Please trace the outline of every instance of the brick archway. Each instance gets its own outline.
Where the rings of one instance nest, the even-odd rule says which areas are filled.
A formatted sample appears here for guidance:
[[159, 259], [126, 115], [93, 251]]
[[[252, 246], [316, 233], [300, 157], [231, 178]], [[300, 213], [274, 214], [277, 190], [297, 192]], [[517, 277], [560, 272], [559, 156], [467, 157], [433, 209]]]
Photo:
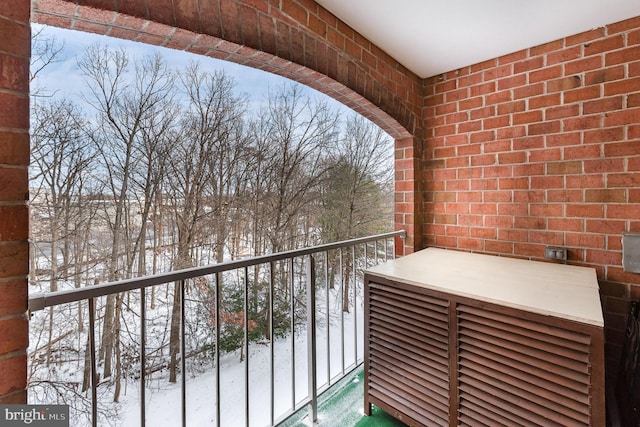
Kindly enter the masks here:
[[421, 156], [418, 141], [421, 137], [422, 80], [312, 0], [258, 2], [249, 0], [199, 2], [194, 0], [85, 0], [40, 0], [35, 2], [32, 18], [33, 22], [153, 44], [238, 63], [283, 76], [313, 88], [337, 100], [377, 124], [396, 140], [396, 191], [395, 220], [396, 228], [408, 230], [408, 239], [398, 242], [402, 255], [422, 246], [413, 239], [421, 239], [422, 234], [415, 201], [421, 193], [416, 186], [413, 173]]
[[159, 45], [238, 63], [280, 75], [314, 88], [334, 98], [373, 121], [395, 138], [405, 138], [417, 132], [419, 119], [419, 90], [421, 80], [311, 1], [306, 8], [291, 2], [284, 2], [282, 8], [256, 2], [246, 1], [226, 2], [208, 10], [194, 0], [154, 1], [119, 1], [89, 0], [74, 2], [63, 0], [39, 0], [34, 8], [32, 21], [38, 23]]

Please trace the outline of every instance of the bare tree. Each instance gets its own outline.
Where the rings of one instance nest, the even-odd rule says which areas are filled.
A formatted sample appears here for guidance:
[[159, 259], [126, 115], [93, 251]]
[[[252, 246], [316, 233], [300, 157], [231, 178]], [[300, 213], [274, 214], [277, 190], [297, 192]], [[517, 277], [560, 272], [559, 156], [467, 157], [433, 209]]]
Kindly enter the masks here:
[[[129, 55], [123, 50], [112, 50], [102, 45], [91, 45], [77, 64], [86, 79], [88, 92], [84, 99], [96, 112], [96, 129], [92, 135], [102, 161], [102, 168], [106, 185], [113, 197], [113, 202], [106, 206], [110, 211], [106, 217], [110, 224], [112, 235], [108, 280], [114, 281], [131, 272], [136, 251], [129, 245], [124, 244], [132, 237], [126, 218], [132, 215], [129, 207], [134, 190], [134, 171], [147, 170], [143, 162], [152, 160], [153, 156], [145, 155], [145, 137], [157, 134], [157, 118], [162, 115], [172, 95], [174, 76], [158, 54], [140, 58], [132, 65]], [[111, 377], [111, 362], [114, 348], [119, 346], [120, 315], [122, 308], [122, 295], [108, 296], [105, 308], [104, 327], [100, 356], [104, 363], [104, 377]], [[121, 368], [117, 363], [114, 402], [119, 400]], [[145, 189], [153, 194], [157, 185], [147, 172], [142, 174], [148, 178], [144, 180], [145, 184], [153, 185], [154, 189]], [[145, 211], [147, 216], [151, 208], [145, 205]], [[139, 235], [133, 239], [139, 242]], [[144, 198], [151, 201], [154, 197]], [[123, 261], [121, 253], [126, 255]]]
[[[32, 160], [34, 165], [32, 179], [37, 189], [34, 206], [47, 216], [49, 239], [40, 239], [39, 246], [48, 246], [50, 268], [49, 272], [50, 282], [49, 291], [54, 292], [58, 290], [58, 281], [68, 279], [68, 266], [80, 264], [82, 254], [75, 254], [75, 262], [71, 260], [70, 251], [76, 229], [85, 219], [82, 215], [82, 186], [94, 157], [84, 133], [85, 124], [77, 106], [64, 98], [58, 101], [42, 102], [34, 110], [32, 140]], [[50, 311], [49, 341], [52, 337], [53, 321], [53, 311]], [[50, 351], [47, 351], [47, 366], [50, 362]]]
[[46, 89], [37, 85], [37, 77], [43, 73], [43, 71], [55, 63], [62, 62], [64, 58], [62, 53], [64, 49], [65, 44], [55, 38], [43, 34], [43, 26], [32, 34], [31, 60], [30, 69], [30, 85], [31, 83], [30, 93], [33, 98], [48, 97], [55, 95], [55, 93], [49, 94]]
[[[325, 177], [328, 165], [323, 160], [335, 138], [337, 117], [326, 104], [304, 94], [300, 86], [286, 85], [270, 93], [267, 106], [260, 110], [250, 125], [250, 138], [248, 164], [251, 174], [247, 180], [245, 209], [248, 213], [253, 255], [286, 250], [307, 244], [310, 238], [309, 216], [314, 215], [319, 185]], [[261, 281], [260, 266], [255, 266], [253, 273], [255, 283], [250, 290], [250, 307], [263, 326], [262, 332], [266, 338], [271, 338], [268, 326], [271, 322], [268, 300], [270, 294], [267, 280]], [[296, 297], [290, 293], [289, 267], [278, 262], [273, 273], [275, 280], [274, 306], [279, 308], [275, 311], [287, 312]], [[288, 324], [283, 316], [276, 314], [280, 319], [274, 319], [275, 329], [289, 329]]]
[[358, 237], [388, 229], [391, 219], [391, 206], [389, 199], [393, 168], [392, 159], [393, 154], [392, 139], [378, 127], [363, 117], [354, 114], [345, 121], [344, 133], [338, 140], [334, 153], [327, 161], [332, 165], [322, 192], [323, 214], [320, 218], [323, 240], [332, 241]]
[[253, 171], [247, 178], [247, 183], [244, 208], [247, 212], [250, 234], [250, 249], [253, 256], [260, 255], [268, 252], [266, 231], [268, 219], [263, 201], [269, 193], [269, 189], [263, 177], [268, 173], [272, 159], [275, 155], [275, 149], [269, 138], [269, 130], [270, 126], [267, 114], [264, 112], [249, 123], [249, 140], [247, 162], [246, 169]]
[[[235, 82], [223, 72], [203, 72], [197, 63], [193, 63], [179, 75], [187, 102], [180, 133], [172, 150], [166, 188], [174, 210], [178, 239], [174, 268], [185, 268], [193, 266], [192, 248], [202, 235], [202, 227], [207, 223], [206, 218], [218, 217], [214, 230], [216, 245], [222, 248], [225, 238], [217, 233], [226, 234], [226, 218], [233, 188], [232, 172], [242, 141], [242, 117], [245, 107], [245, 100], [234, 93]], [[179, 283], [175, 283], [170, 334], [170, 382], [176, 382], [179, 347], [180, 310]], [[217, 249], [219, 255], [223, 249]]]
[[269, 226], [264, 228], [272, 251], [276, 252], [293, 248], [300, 240], [300, 233], [306, 239], [306, 230], [299, 221], [315, 203], [318, 187], [329, 169], [323, 159], [336, 139], [337, 115], [323, 102], [304, 95], [300, 86], [296, 85], [282, 86], [280, 91], [270, 94], [268, 107], [260, 113], [265, 114], [267, 126], [260, 128], [266, 133], [257, 137], [259, 144], [268, 146], [267, 151], [263, 153], [268, 163], [259, 178], [265, 188], [260, 191]]
[[[346, 120], [344, 133], [339, 140], [334, 155], [327, 160], [331, 165], [329, 174], [322, 191], [322, 213], [319, 218], [323, 241], [335, 241], [358, 237], [379, 232], [388, 231], [392, 223], [392, 156], [393, 152], [391, 138], [364, 117], [355, 114]], [[349, 311], [350, 282], [349, 277], [353, 267], [351, 258], [346, 256], [341, 273], [343, 297], [343, 310]]]
[[[137, 216], [140, 226], [139, 232], [134, 235], [132, 254], [137, 254], [138, 263], [137, 276], [147, 275], [146, 266], [146, 254], [147, 224], [157, 209], [154, 205], [161, 200], [162, 183], [164, 181], [169, 159], [169, 153], [175, 140], [179, 111], [178, 105], [168, 93], [166, 98], [158, 104], [158, 108], [154, 108], [145, 119], [147, 123], [141, 128], [141, 135], [137, 145], [138, 158], [137, 167], [132, 172], [132, 182], [131, 189], [134, 197], [137, 201], [138, 210], [139, 214]], [[129, 276], [133, 265], [133, 256], [131, 256], [127, 267]]]
[[[37, 102], [40, 97], [50, 96], [44, 88], [39, 87], [37, 77], [52, 64], [63, 60], [62, 51], [64, 44], [51, 37], [44, 35], [42, 27], [32, 33], [31, 42], [31, 53], [30, 74], [29, 79], [32, 102], [31, 107], [34, 112], [37, 108]], [[36, 253], [34, 245], [30, 245], [29, 255], [30, 257], [30, 278], [34, 283], [36, 279], [36, 268], [33, 267], [36, 265]], [[32, 227], [30, 222], [30, 237], [33, 241], [32, 231]]]

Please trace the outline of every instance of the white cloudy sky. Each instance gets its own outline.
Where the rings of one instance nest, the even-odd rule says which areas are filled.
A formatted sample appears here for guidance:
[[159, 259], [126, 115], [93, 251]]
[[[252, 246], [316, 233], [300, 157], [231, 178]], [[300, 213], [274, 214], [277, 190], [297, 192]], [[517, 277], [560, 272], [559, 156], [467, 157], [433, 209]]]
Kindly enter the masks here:
[[[237, 81], [237, 91], [248, 95], [252, 106], [257, 107], [267, 100], [269, 90], [277, 89], [289, 80], [270, 73], [234, 63], [193, 54], [187, 52], [88, 33], [33, 24], [32, 34], [40, 33], [46, 37], [54, 37], [59, 42], [64, 42], [63, 56], [65, 60], [48, 66], [42, 74], [38, 76], [37, 86], [45, 88], [49, 91], [57, 91], [57, 94], [75, 98], [83, 88], [83, 83], [77, 65], [77, 60], [82, 54], [85, 47], [94, 43], [106, 44], [114, 48], [124, 47], [133, 56], [143, 56], [158, 50], [168, 63], [177, 68], [185, 66], [191, 61], [198, 61], [204, 69], [223, 70]], [[351, 112], [351, 110], [334, 100], [310, 88], [305, 87], [310, 95], [327, 101], [331, 107], [341, 111]]]

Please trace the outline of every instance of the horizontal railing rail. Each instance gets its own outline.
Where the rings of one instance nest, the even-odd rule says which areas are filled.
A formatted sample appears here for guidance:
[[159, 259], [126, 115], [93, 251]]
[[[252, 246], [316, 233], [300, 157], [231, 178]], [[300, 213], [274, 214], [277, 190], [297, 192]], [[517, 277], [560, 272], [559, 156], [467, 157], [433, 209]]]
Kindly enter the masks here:
[[403, 230], [358, 238], [300, 249], [259, 256], [204, 266], [185, 269], [137, 278], [123, 280], [79, 288], [46, 293], [37, 293], [29, 297], [28, 307], [30, 312], [42, 310], [48, 307], [95, 298], [112, 294], [144, 288], [223, 272], [292, 258], [296, 258], [317, 253], [344, 248], [360, 244], [373, 242], [398, 237], [404, 237], [407, 233]]
[[[51, 310], [61, 305], [88, 302], [88, 320], [87, 351], [90, 356], [91, 425], [98, 425], [98, 386], [100, 382], [97, 370], [98, 362], [96, 336], [97, 302], [100, 298], [132, 291], [139, 291], [140, 305], [139, 309], [140, 423], [146, 425], [146, 407], [145, 382], [147, 375], [147, 302], [146, 289], [158, 285], [177, 284], [175, 292], [180, 301], [180, 319], [179, 366], [181, 374], [181, 425], [186, 425], [187, 416], [186, 383], [186, 306], [185, 292], [187, 280], [211, 277], [213, 298], [209, 301], [215, 339], [215, 426], [221, 426], [220, 346], [221, 326], [226, 320], [221, 318], [223, 291], [223, 273], [237, 271], [237, 276], [242, 277], [243, 307], [238, 313], [242, 319], [233, 319], [242, 329], [242, 344], [238, 348], [244, 356], [244, 401], [245, 425], [250, 426], [249, 376], [250, 352], [249, 326], [251, 322], [249, 311], [250, 268], [266, 265], [268, 288], [267, 307], [268, 311], [270, 399], [269, 424], [276, 425], [286, 420], [305, 406], [309, 407], [309, 416], [314, 422], [317, 417], [317, 400], [319, 392], [326, 390], [362, 363], [363, 355], [358, 355], [363, 327], [358, 322], [358, 275], [356, 270], [366, 268], [395, 255], [394, 247], [389, 250], [388, 243], [407, 234], [403, 230], [300, 249], [154, 275], [74, 289], [34, 295], [29, 298], [29, 309], [32, 315], [47, 308]], [[290, 360], [289, 372], [291, 400], [286, 411], [275, 412], [275, 331], [274, 327], [275, 271], [278, 262], [284, 262], [284, 269], [280, 271], [286, 278], [286, 283], [278, 289], [289, 296], [287, 329], [291, 343], [287, 343]], [[296, 396], [296, 320], [303, 320], [306, 327], [308, 396], [301, 399]], [[332, 345], [331, 327], [330, 306], [330, 283], [339, 279], [338, 307], [334, 308], [339, 325], [338, 332], [340, 351], [337, 374], [333, 377], [332, 352], [336, 352]], [[317, 319], [326, 323], [325, 350], [323, 367], [326, 371], [326, 382], [320, 385], [317, 377], [318, 355]], [[316, 312], [317, 277], [324, 277], [324, 288], [322, 314]], [[354, 352], [353, 363], [348, 367], [345, 361], [346, 333], [353, 336], [352, 348]], [[351, 329], [346, 332], [345, 313], [351, 309], [351, 300], [354, 308], [350, 314]], [[323, 261], [323, 271], [315, 271], [318, 257]], [[356, 247], [364, 246], [359, 259], [356, 255]], [[303, 292], [306, 296], [296, 301], [296, 292]], [[303, 315], [296, 312], [296, 304], [304, 309]], [[296, 283], [296, 268], [302, 269]], [[330, 251], [338, 252], [333, 258], [329, 256]], [[370, 243], [374, 243], [372, 252], [368, 253]], [[253, 274], [254, 287], [259, 278]], [[378, 243], [382, 241], [384, 246], [380, 251]], [[330, 264], [330, 260], [335, 260], [336, 265]]]

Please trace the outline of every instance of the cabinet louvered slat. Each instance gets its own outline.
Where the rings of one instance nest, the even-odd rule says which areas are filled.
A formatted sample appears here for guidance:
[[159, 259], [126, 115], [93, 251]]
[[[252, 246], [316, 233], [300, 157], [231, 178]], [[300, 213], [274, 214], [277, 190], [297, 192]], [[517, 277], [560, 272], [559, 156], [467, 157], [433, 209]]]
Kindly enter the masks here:
[[[437, 333], [432, 332], [431, 328], [423, 327], [419, 324], [415, 323], [408, 323], [387, 315], [386, 313], [373, 310], [372, 312], [377, 319], [376, 323], [372, 326], [372, 330], [377, 331], [386, 332], [390, 334], [399, 334], [410, 343], [415, 343], [416, 346], [423, 347], [427, 351], [432, 350], [441, 350], [445, 356], [448, 346], [447, 337]], [[427, 338], [429, 343], [424, 343], [424, 347], [417, 340]]]
[[[576, 364], [580, 371], [589, 360], [588, 349], [588, 345], [583, 346], [579, 349], [570, 348], [570, 342], [555, 340], [553, 336], [544, 337], [539, 334], [529, 334], [515, 326], [502, 323], [488, 321], [483, 318], [480, 322], [470, 322], [465, 325], [472, 330], [475, 334], [480, 336], [484, 335], [494, 337], [496, 341], [505, 340], [517, 343], [522, 342], [526, 342], [526, 346], [543, 351], [543, 349], [552, 349], [551, 357], [568, 359]], [[471, 317], [462, 313], [459, 317], [460, 321], [470, 320]]]
[[587, 334], [559, 328], [536, 322], [530, 322], [519, 317], [509, 316], [507, 325], [504, 323], [505, 317], [501, 314], [479, 308], [469, 306], [465, 306], [460, 312], [462, 318], [466, 313], [483, 318], [483, 324], [491, 325], [499, 329], [505, 329], [502, 325], [506, 325], [508, 330], [512, 332], [519, 331], [519, 335], [545, 340], [558, 346], [576, 349], [580, 351], [587, 351], [591, 342], [591, 337]]
[[528, 421], [521, 423], [516, 423], [511, 419], [509, 419], [509, 415], [504, 416], [504, 408], [488, 407], [484, 398], [477, 398], [471, 394], [467, 393], [461, 402], [467, 409], [464, 414], [460, 414], [459, 419], [460, 425], [474, 427], [484, 426], [491, 427], [512, 427], [516, 426], [539, 427]]
[[379, 284], [374, 282], [369, 289], [369, 308], [370, 312], [368, 328], [373, 355], [368, 359], [368, 387], [370, 396], [391, 399], [396, 410], [405, 413], [410, 413], [415, 420], [430, 425], [449, 425], [449, 349], [448, 326], [448, 306], [447, 302], [416, 293]]
[[[528, 427], [561, 427], [561, 426], [529, 412], [527, 408], [517, 403], [515, 404], [490, 393], [488, 388], [482, 386], [482, 384], [471, 381], [460, 386], [461, 399], [460, 400], [461, 405], [474, 397], [478, 407], [483, 408], [489, 411], [493, 411], [508, 420], [507, 426], [516, 426], [520, 425]], [[460, 411], [458, 418], [464, 418], [471, 415], [465, 411]]]
[[371, 372], [375, 377], [379, 379], [379, 385], [385, 387], [395, 387], [404, 391], [404, 395], [409, 399], [412, 399], [418, 403], [428, 401], [432, 403], [434, 408], [438, 409], [442, 414], [448, 414], [448, 393], [442, 393], [442, 389], [435, 386], [429, 381], [422, 381], [417, 378], [411, 373], [388, 362], [383, 362], [373, 366]]
[[[458, 309], [458, 335], [459, 343], [458, 371], [461, 401], [468, 389], [467, 385], [526, 410], [524, 417], [535, 417], [545, 425], [556, 423], [565, 426], [590, 424], [589, 388], [590, 380], [590, 355], [588, 346], [584, 346], [582, 352], [576, 349], [567, 349], [565, 345], [559, 346], [556, 336], [562, 335], [562, 328], [548, 329], [546, 336], [539, 332], [534, 334], [535, 339], [526, 336], [518, 325], [518, 318], [491, 312], [492, 322], [487, 324], [487, 317], [483, 311], [459, 304]], [[484, 350], [486, 359], [491, 360], [486, 352], [504, 356], [498, 364], [500, 369], [478, 360], [477, 350]], [[569, 381], [574, 392], [566, 396], [560, 392], [567, 387]], [[576, 334], [576, 342], [588, 341], [588, 337]], [[537, 385], [522, 379], [537, 378]], [[463, 415], [467, 409], [462, 402], [459, 410]], [[528, 321], [532, 328], [536, 327], [535, 322]]]
[[430, 378], [435, 377], [434, 381], [436, 379], [444, 382], [448, 382], [448, 368], [439, 361], [425, 353], [416, 353], [404, 348], [396, 346], [386, 341], [377, 339], [369, 345], [371, 349], [375, 350], [374, 354], [379, 354], [387, 358], [397, 357], [404, 361], [409, 366], [413, 366], [418, 372], [422, 372]]
[[511, 377], [515, 380], [531, 385], [532, 388], [543, 389], [539, 392], [552, 392], [562, 396], [562, 399], [568, 399], [568, 405], [580, 407], [588, 405], [589, 401], [582, 391], [584, 387], [582, 384], [575, 385], [574, 389], [561, 385], [556, 381], [550, 381], [548, 377], [555, 377], [552, 373], [543, 376], [529, 371], [529, 365], [525, 365], [513, 363], [509, 363], [505, 359], [493, 358], [488, 354], [475, 354], [465, 347], [465, 357], [474, 363], [488, 370], [494, 370], [502, 375]]
[[383, 316], [394, 319], [391, 321], [395, 323], [399, 322], [403, 324], [411, 324], [420, 329], [446, 337], [446, 335], [442, 335], [445, 330], [446, 321], [432, 319], [423, 315], [414, 317], [414, 313], [406, 310], [403, 312], [395, 306], [381, 304], [377, 301], [371, 301], [371, 312], [376, 314], [376, 317]]
[[424, 394], [432, 395], [432, 397], [448, 404], [448, 382], [437, 376], [430, 376], [426, 371], [421, 368], [416, 369], [414, 364], [408, 365], [402, 360], [395, 358], [386, 357], [381, 358], [375, 357], [371, 359], [375, 362], [370, 369], [379, 371], [381, 376], [392, 374], [397, 374], [398, 381], [407, 383], [417, 389], [424, 390]]
[[493, 336], [480, 334], [474, 331], [468, 330], [460, 330], [462, 335], [460, 339], [461, 344], [466, 344], [470, 346], [476, 346], [485, 350], [498, 352], [517, 362], [518, 361], [528, 364], [538, 364], [544, 367], [546, 371], [582, 384], [589, 384], [588, 366], [577, 363], [569, 359], [554, 356], [549, 353], [532, 346], [528, 346], [518, 342], [503, 341]]
[[425, 407], [422, 405], [416, 405], [407, 401], [403, 395], [398, 395], [392, 391], [383, 389], [379, 391], [379, 387], [377, 384], [373, 384], [369, 392], [371, 397], [375, 398], [380, 402], [384, 402], [401, 414], [411, 414], [412, 418], [422, 425], [427, 426], [447, 426], [449, 422], [442, 418], [441, 414], [436, 415], [432, 412], [430, 407]]

